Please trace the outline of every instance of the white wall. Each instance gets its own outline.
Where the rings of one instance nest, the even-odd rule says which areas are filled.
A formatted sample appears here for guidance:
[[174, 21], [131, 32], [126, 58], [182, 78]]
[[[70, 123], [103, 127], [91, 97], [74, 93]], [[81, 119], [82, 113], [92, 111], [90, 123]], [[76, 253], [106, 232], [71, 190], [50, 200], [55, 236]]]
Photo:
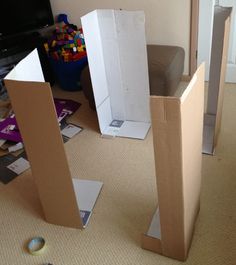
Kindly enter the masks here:
[[98, 1], [92, 0], [51, 0], [52, 9], [55, 16], [61, 13], [67, 14], [69, 22], [81, 26], [80, 17], [95, 9], [109, 8], [112, 9], [141, 10], [145, 11], [146, 21], [146, 33], [147, 43], [152, 44], [156, 44], [175, 45], [183, 47], [185, 50], [185, 63], [184, 74], [188, 74], [189, 68], [189, 50], [190, 28], [190, 10], [191, 0], [114, 0], [102, 0]]
[[212, 35], [213, 21], [214, 9], [215, 1], [213, 0], [200, 0], [199, 3], [199, 22], [198, 43], [198, 65], [199, 65], [203, 62], [205, 62], [205, 80], [208, 81], [209, 79], [209, 73], [210, 59], [211, 53]]

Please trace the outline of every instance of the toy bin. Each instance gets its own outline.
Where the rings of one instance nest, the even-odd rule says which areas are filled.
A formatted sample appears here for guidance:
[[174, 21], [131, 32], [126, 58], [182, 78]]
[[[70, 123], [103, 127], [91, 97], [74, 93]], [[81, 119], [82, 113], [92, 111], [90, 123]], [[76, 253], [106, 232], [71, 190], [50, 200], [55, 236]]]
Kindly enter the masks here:
[[55, 79], [57, 80], [59, 85], [63, 90], [72, 91], [77, 91], [82, 89], [80, 82], [80, 77], [81, 73], [85, 66], [89, 65], [88, 64], [87, 56], [84, 57], [76, 61], [72, 61], [66, 62], [62, 60], [54, 60], [53, 58], [49, 58], [52, 69], [55, 75]]

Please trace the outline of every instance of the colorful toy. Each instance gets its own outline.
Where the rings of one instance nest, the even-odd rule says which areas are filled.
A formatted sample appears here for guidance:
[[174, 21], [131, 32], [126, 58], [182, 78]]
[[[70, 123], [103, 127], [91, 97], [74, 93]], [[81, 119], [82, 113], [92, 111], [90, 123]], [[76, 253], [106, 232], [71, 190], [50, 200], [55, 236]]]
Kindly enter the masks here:
[[57, 18], [57, 24], [53, 33], [53, 35], [44, 46], [47, 53], [49, 57], [53, 58], [55, 60], [61, 60], [65, 62], [77, 61], [86, 56], [86, 50], [84, 38], [82, 28], [77, 29], [77, 26], [69, 23], [66, 14], [59, 14]]
[[57, 18], [57, 22], [64, 22], [65, 24], [69, 24], [67, 17], [67, 15], [65, 14], [59, 14]]

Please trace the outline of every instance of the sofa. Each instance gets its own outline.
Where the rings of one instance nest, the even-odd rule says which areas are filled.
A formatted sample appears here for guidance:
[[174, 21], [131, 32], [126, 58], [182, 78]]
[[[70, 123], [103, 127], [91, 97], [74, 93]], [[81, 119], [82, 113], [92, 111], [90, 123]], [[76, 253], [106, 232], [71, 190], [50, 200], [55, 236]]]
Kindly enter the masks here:
[[[182, 77], [184, 69], [184, 65], [185, 53], [183, 48], [178, 46], [158, 45], [147, 45], [147, 52], [149, 79], [150, 95], [173, 96], [177, 89]], [[90, 107], [95, 110], [95, 105], [92, 86], [91, 79], [88, 65], [83, 70], [81, 74], [80, 80], [83, 91], [86, 98], [88, 99]]]

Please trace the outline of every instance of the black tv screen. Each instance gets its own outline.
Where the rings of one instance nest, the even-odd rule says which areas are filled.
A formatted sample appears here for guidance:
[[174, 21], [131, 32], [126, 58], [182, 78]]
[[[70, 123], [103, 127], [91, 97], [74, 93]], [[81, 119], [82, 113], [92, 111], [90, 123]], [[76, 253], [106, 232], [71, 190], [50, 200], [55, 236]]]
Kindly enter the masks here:
[[1, 13], [0, 18], [0, 37], [6, 37], [10, 35], [13, 35], [34, 30], [37, 30], [48, 26], [53, 25], [54, 21], [50, 4], [50, 0], [5, 0], [1, 1], [0, 10]]

